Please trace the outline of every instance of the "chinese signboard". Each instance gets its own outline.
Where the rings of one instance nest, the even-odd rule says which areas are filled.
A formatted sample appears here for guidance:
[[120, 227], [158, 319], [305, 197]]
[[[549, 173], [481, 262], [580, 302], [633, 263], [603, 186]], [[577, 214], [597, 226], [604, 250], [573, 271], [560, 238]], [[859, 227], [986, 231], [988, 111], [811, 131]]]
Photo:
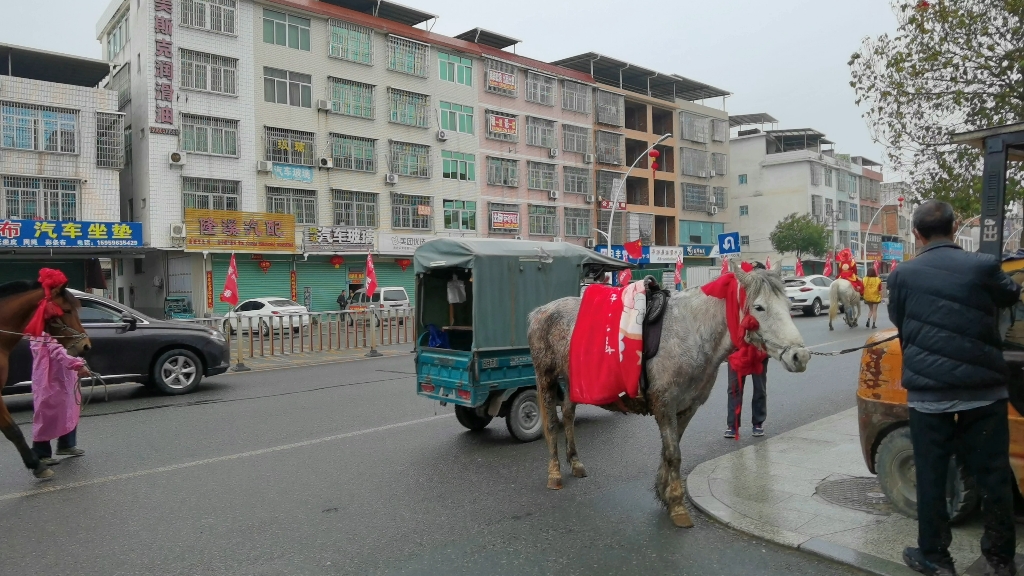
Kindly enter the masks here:
[[[610, 200], [600, 200], [600, 208], [604, 210], [611, 210], [614, 203]], [[620, 210], [623, 211], [627, 209], [627, 202], [621, 201], [616, 203], [616, 210]]]
[[365, 279], [365, 271], [361, 268], [357, 269], [349, 268], [347, 275], [348, 275], [348, 280], [350, 284], [362, 284]]
[[185, 249], [191, 251], [216, 250], [248, 252], [294, 252], [296, 248], [295, 241], [295, 223], [293, 215], [284, 214], [226, 211], [185, 208], [185, 226], [186, 232]]
[[497, 70], [488, 70], [487, 79], [488, 87], [501, 90], [512, 91], [516, 91], [516, 75], [511, 73], [502, 72]]
[[154, 62], [155, 78], [155, 101], [156, 107], [155, 122], [159, 124], [174, 124], [173, 103], [174, 99], [173, 80], [173, 65], [174, 58], [172, 38], [173, 30], [173, 0], [154, 0], [154, 6], [155, 58]]
[[518, 134], [517, 125], [517, 119], [513, 117], [500, 116], [493, 114], [487, 114], [489, 132], [496, 134], [507, 134], [514, 135]]
[[[594, 249], [599, 253], [610, 256], [619, 260], [627, 260], [631, 263], [638, 264], [646, 264], [651, 263], [650, 246], [642, 246], [642, 257], [638, 259], [631, 258], [622, 245], [613, 245], [610, 254], [606, 245], [599, 245]], [[672, 262], [676, 261], [673, 258]]]
[[388, 255], [412, 255], [418, 247], [436, 237], [424, 235], [419, 236], [409, 235], [401, 235], [385, 233], [380, 233], [378, 241], [378, 253]]
[[865, 255], [867, 260], [875, 260], [881, 258], [882, 247], [881, 246], [881, 236], [876, 234], [868, 234], [865, 244]]
[[365, 253], [373, 250], [374, 244], [374, 229], [342, 226], [330, 226], [318, 227], [310, 226], [303, 232], [303, 251], [308, 252], [346, 252]]
[[899, 242], [881, 242], [882, 256], [882, 260], [892, 260], [903, 261], [903, 245]]
[[[313, 168], [308, 166], [274, 163], [272, 169], [272, 173], [275, 178], [279, 179], [311, 183], [313, 180]], [[297, 146], [303, 143], [296, 143]]]
[[649, 262], [657, 264], [674, 264], [679, 256], [685, 257], [709, 258], [715, 246], [711, 245], [703, 245], [690, 244], [681, 246], [653, 246], [649, 247]]
[[498, 211], [491, 211], [491, 227], [493, 230], [510, 231], [518, 231], [520, 227], [520, 215], [518, 212]]
[[143, 245], [142, 224], [135, 222], [101, 222], [26, 220], [1, 220], [0, 225], [0, 246], [11, 247], [64, 247], [87, 248], [123, 247], [139, 247]]
[[206, 271], [206, 298], [207, 310], [214, 310], [214, 294], [213, 271]]

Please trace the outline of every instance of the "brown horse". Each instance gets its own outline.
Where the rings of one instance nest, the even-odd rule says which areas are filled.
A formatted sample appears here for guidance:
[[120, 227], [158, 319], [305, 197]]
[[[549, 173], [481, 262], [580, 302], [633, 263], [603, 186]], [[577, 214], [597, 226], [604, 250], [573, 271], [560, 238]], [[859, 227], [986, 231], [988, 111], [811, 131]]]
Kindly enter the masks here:
[[[8, 378], [10, 352], [22, 338], [22, 334], [44, 296], [44, 290], [38, 282], [18, 281], [0, 285], [0, 392]], [[91, 343], [78, 318], [79, 301], [63, 285], [51, 292], [53, 303], [61, 308], [63, 315], [46, 323], [46, 331], [64, 345], [70, 355], [78, 356], [91, 349]], [[15, 423], [6, 406], [0, 396], [0, 431], [15, 445], [25, 465], [37, 478], [46, 479], [54, 474], [30, 448], [20, 429]]]

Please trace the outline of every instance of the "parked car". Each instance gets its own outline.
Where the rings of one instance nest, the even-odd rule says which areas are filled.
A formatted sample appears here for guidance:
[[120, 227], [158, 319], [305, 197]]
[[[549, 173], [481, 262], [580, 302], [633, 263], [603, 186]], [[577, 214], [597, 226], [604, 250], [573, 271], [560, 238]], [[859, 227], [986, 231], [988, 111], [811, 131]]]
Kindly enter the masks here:
[[[377, 289], [371, 297], [367, 296], [365, 289], [360, 289], [353, 293], [346, 310], [356, 312], [361, 312], [369, 309], [378, 310], [410, 309], [410, 300], [404, 287], [383, 287]], [[354, 323], [355, 319], [350, 317], [348, 321], [350, 325]], [[376, 326], [380, 324], [379, 316], [376, 318]]]
[[262, 332], [264, 336], [269, 336], [271, 327], [276, 331], [291, 327], [293, 332], [311, 325], [312, 318], [308, 308], [289, 299], [277, 297], [261, 298], [249, 299], [242, 302], [226, 314], [223, 327], [225, 334], [229, 329], [232, 334], [237, 333], [240, 322], [242, 332], [248, 332], [251, 326], [255, 327]]
[[829, 277], [821, 275], [811, 275], [797, 278], [793, 277], [784, 279], [786, 294], [789, 298], [791, 303], [791, 310], [800, 310], [807, 316], [818, 316], [824, 308], [830, 305], [829, 292], [832, 281]]
[[[204, 376], [212, 376], [223, 373], [229, 368], [230, 351], [223, 335], [217, 331], [191, 322], [157, 320], [118, 303], [90, 294], [72, 291], [81, 303], [79, 317], [92, 343], [92, 348], [84, 357], [92, 369], [101, 375], [108, 384], [134, 382], [150, 386], [164, 394], [176, 395], [194, 392]], [[28, 341], [22, 339], [11, 352], [7, 386], [2, 390], [6, 394], [26, 393], [31, 391], [32, 356]]]

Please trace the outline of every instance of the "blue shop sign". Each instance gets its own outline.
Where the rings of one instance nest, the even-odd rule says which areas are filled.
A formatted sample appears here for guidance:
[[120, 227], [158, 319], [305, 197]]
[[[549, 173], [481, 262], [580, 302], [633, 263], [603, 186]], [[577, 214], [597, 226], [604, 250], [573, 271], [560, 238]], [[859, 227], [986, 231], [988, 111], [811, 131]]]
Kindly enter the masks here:
[[615, 259], [627, 261], [634, 264], [646, 264], [650, 263], [650, 250], [648, 246], [642, 246], [642, 256], [639, 260], [630, 258], [628, 254], [622, 245], [613, 245], [610, 255], [606, 245], [599, 245], [594, 248], [599, 253], [610, 256]]
[[903, 261], [903, 245], [899, 242], [881, 242], [882, 250], [882, 260], [890, 260]]
[[711, 254], [715, 246], [711, 245], [701, 245], [690, 244], [686, 245], [682, 245], [685, 257], [697, 257], [706, 258], [711, 257]]
[[0, 246], [9, 247], [67, 247], [88, 248], [139, 247], [143, 246], [142, 223], [134, 222], [98, 222], [76, 221], [22, 220], [9, 220], [0, 221]]
[[276, 163], [272, 165], [272, 173], [275, 178], [286, 180], [296, 181], [306, 183], [312, 183], [313, 179], [313, 168], [308, 166]]

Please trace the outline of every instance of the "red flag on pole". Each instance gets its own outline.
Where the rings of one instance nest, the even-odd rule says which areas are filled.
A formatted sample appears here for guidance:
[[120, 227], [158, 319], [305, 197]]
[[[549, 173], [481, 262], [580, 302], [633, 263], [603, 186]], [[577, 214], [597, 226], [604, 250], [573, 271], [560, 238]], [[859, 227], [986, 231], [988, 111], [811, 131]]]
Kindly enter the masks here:
[[892, 272], [896, 269], [897, 263], [898, 262], [894, 260], [891, 265], [890, 268], [889, 272], [891, 273]]
[[794, 272], [796, 277], [802, 277], [804, 276], [804, 272], [801, 260], [797, 259]]
[[833, 272], [833, 264], [832, 253], [828, 252], [826, 256], [824, 268], [823, 275], [831, 277]]
[[771, 268], [770, 256], [767, 256], [765, 262], [765, 267], [770, 270]]
[[876, 260], [873, 265], [874, 270], [876, 274], [880, 274], [881, 272], [881, 260]]
[[367, 297], [372, 297], [378, 286], [375, 270], [371, 254], [368, 253], [366, 264], [365, 282], [365, 288]]
[[224, 288], [220, 296], [220, 301], [227, 303], [236, 307], [239, 301], [238, 292], [238, 282], [237, 284], [238, 275], [235, 257], [235, 253], [232, 253], [227, 274], [225, 281]]
[[622, 246], [628, 254], [630, 258], [635, 260], [639, 260], [643, 258], [642, 241], [639, 239], [635, 240], [637, 241], [626, 243]]
[[677, 259], [675, 267], [674, 284], [678, 287], [680, 287], [682, 283], [681, 279], [683, 267], [684, 266], [681, 254], [677, 255]]

